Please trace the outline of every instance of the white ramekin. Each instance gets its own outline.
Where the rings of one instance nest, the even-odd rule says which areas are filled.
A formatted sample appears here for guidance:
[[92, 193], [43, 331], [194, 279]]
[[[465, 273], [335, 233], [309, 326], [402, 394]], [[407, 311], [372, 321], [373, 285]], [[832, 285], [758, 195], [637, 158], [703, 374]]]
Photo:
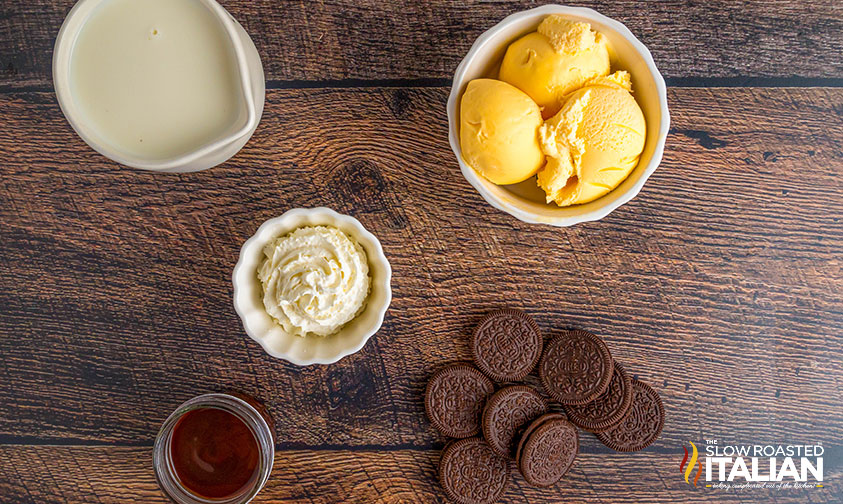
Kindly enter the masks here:
[[152, 171], [178, 173], [199, 171], [221, 164], [233, 156], [245, 145], [256, 129], [263, 112], [265, 97], [265, 83], [263, 70], [259, 55], [253, 41], [239, 23], [215, 0], [200, 0], [217, 17], [229, 36], [238, 65], [246, 121], [238, 125], [237, 130], [202, 147], [193, 152], [174, 158], [153, 161], [129, 156], [112, 148], [85, 121], [84, 116], [76, 105], [71, 92], [70, 79], [70, 63], [73, 47], [80, 31], [92, 13], [104, 0], [79, 0], [67, 15], [57, 37], [53, 57], [53, 78], [56, 95], [61, 109], [70, 124], [79, 136], [92, 148], [109, 159], [130, 167]]
[[[601, 219], [636, 196], [661, 161], [669, 128], [669, 117], [666, 85], [654, 62], [649, 50], [621, 23], [589, 9], [554, 5], [545, 6], [513, 14], [482, 34], [475, 42], [456, 70], [447, 106], [450, 144], [464, 176], [489, 204], [525, 222], [564, 226]], [[561, 208], [545, 202], [545, 193], [536, 186], [535, 178], [510, 186], [497, 186], [481, 176], [464, 162], [459, 141], [459, 106], [461, 97], [469, 81], [483, 77], [497, 78], [497, 70], [504, 53], [509, 44], [525, 34], [535, 30], [543, 19], [550, 14], [559, 14], [573, 20], [589, 22], [593, 29], [607, 36], [612, 50], [612, 70], [626, 70], [631, 74], [634, 96], [641, 107], [647, 122], [647, 139], [638, 165], [624, 182], [610, 193], [590, 203]]]
[[[316, 364], [330, 364], [358, 351], [365, 345], [369, 338], [379, 330], [391, 300], [391, 267], [377, 238], [365, 229], [359, 221], [352, 217], [338, 213], [328, 208], [297, 208], [264, 222], [253, 236], [242, 245], [238, 262], [233, 271], [234, 297], [234, 307], [241, 319], [246, 333], [257, 342], [271, 355], [301, 366]], [[266, 313], [262, 298], [262, 287], [256, 273], [263, 259], [263, 248], [269, 242], [300, 227], [327, 225], [338, 228], [352, 237], [363, 247], [368, 256], [371, 280], [371, 291], [364, 311], [346, 325], [337, 334], [325, 337], [312, 336], [304, 337], [288, 333]]]

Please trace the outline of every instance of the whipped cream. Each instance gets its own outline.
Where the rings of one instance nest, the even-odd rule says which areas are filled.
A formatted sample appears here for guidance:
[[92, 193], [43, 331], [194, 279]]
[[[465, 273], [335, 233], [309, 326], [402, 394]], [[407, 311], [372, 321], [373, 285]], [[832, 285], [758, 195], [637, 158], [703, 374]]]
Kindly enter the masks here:
[[336, 333], [363, 310], [370, 291], [370, 279], [367, 255], [363, 248], [348, 235], [336, 228], [327, 226], [313, 226], [300, 228], [271, 242], [264, 247], [265, 258], [258, 270], [258, 275], [263, 288], [263, 302], [267, 313], [281, 325], [287, 332], [301, 336], [315, 335], [326, 336]]

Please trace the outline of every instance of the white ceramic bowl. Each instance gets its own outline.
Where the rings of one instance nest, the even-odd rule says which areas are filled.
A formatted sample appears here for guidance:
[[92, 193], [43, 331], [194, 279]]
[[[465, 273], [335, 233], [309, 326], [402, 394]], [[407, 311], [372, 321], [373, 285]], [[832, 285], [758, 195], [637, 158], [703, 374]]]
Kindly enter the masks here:
[[[621, 23], [589, 9], [554, 5], [545, 6], [513, 14], [481, 35], [457, 68], [447, 106], [450, 144], [457, 158], [463, 175], [489, 204], [525, 222], [564, 226], [601, 219], [637, 195], [646, 181], [660, 163], [669, 126], [669, 116], [665, 82], [658, 70], [648, 49]], [[508, 45], [525, 34], [536, 30], [541, 21], [550, 14], [560, 14], [570, 19], [590, 23], [593, 29], [603, 34], [608, 38], [612, 52], [612, 70], [626, 70], [631, 74], [634, 96], [641, 107], [647, 123], [647, 139], [638, 165], [624, 182], [610, 193], [590, 203], [561, 208], [545, 202], [545, 194], [536, 184], [534, 177], [522, 183], [508, 186], [497, 186], [481, 176], [464, 162], [459, 141], [459, 106], [462, 95], [469, 81], [484, 77], [496, 78], [499, 66]]]
[[71, 92], [70, 77], [70, 64], [73, 47], [80, 32], [92, 13], [104, 0], [79, 0], [67, 15], [57, 37], [53, 57], [53, 76], [55, 91], [61, 110], [76, 133], [92, 148], [109, 159], [130, 167], [152, 171], [178, 173], [199, 171], [221, 164], [236, 154], [248, 141], [256, 129], [263, 113], [265, 97], [265, 81], [261, 61], [255, 45], [243, 27], [215, 0], [200, 0], [218, 18], [228, 35], [237, 61], [245, 112], [242, 122], [233, 125], [226, 135], [192, 152], [175, 158], [156, 160], [137, 158], [122, 152], [109, 145], [95, 130], [86, 123], [84, 116], [76, 105]]
[[[359, 221], [352, 217], [340, 214], [327, 208], [297, 208], [264, 222], [253, 236], [242, 246], [239, 258], [233, 273], [234, 295], [234, 307], [241, 319], [246, 333], [257, 342], [271, 355], [301, 366], [316, 364], [330, 364], [358, 351], [365, 345], [369, 338], [379, 330], [391, 300], [391, 267], [377, 238], [365, 229]], [[304, 337], [288, 333], [266, 313], [262, 298], [262, 287], [256, 273], [263, 259], [263, 248], [269, 242], [300, 227], [327, 225], [338, 228], [352, 237], [364, 248], [368, 257], [371, 280], [371, 291], [364, 311], [343, 327], [338, 333], [325, 337], [312, 336]]]

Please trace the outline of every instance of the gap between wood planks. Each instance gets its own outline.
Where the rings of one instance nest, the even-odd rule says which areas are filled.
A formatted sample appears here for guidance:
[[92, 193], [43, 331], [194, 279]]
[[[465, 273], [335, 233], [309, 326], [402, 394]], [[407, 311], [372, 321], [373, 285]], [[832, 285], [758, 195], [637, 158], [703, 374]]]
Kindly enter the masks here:
[[[664, 79], [668, 87], [710, 88], [737, 88], [748, 87], [771, 88], [786, 88], [843, 87], [843, 78], [769, 77], [676, 77]], [[345, 79], [323, 80], [266, 80], [266, 90], [283, 89], [321, 89], [370, 88], [421, 88], [450, 87], [453, 80], [444, 78], [423, 78], [419, 79]], [[52, 92], [53, 88], [49, 86], [35, 85], [30, 86], [2, 85], [0, 89], [0, 94], [28, 92]]]
[[[386, 444], [333, 444], [329, 443], [316, 445], [297, 442], [282, 442], [275, 445], [276, 451], [345, 451], [354, 452], [377, 451], [413, 451], [442, 450], [447, 443], [418, 444], [408, 443]], [[34, 436], [18, 436], [0, 435], [0, 446], [55, 446], [88, 447], [152, 447], [155, 440], [119, 441], [96, 441], [65, 438], [45, 438]], [[596, 442], [580, 445], [580, 453], [587, 454], [610, 454], [616, 452]], [[677, 451], [671, 447], [653, 446], [647, 449], [649, 453], [674, 455]], [[589, 434], [582, 432], [581, 437]], [[843, 456], [843, 445], [840, 450]]]
[[[673, 87], [843, 87], [843, 78], [820, 78], [786, 77], [769, 78], [761, 77], [716, 77], [712, 78], [692, 77], [676, 77], [664, 79], [667, 85]], [[357, 79], [322, 80], [270, 80], [266, 82], [267, 89], [333, 88], [404, 87], [451, 87], [452, 79], [438, 78], [426, 78], [424, 79], [379, 79], [375, 80]]]
[[[275, 451], [341, 451], [356, 452], [379, 451], [387, 452], [402, 451], [441, 451], [447, 443], [436, 443], [429, 445], [418, 445], [410, 443], [392, 444], [388, 445], [370, 444], [351, 445], [347, 444], [331, 444], [309, 445], [305, 443], [285, 442], [275, 444]], [[80, 447], [152, 447], [154, 441], [119, 441], [109, 442], [89, 441], [70, 439], [46, 439], [33, 436], [12, 436], [0, 435], [0, 446], [57, 446]], [[843, 445], [838, 446], [825, 446], [824, 458], [827, 462], [826, 467], [838, 467], [843, 466]], [[584, 454], [608, 455], [618, 453], [598, 443], [581, 443], [579, 453]], [[675, 447], [654, 445], [646, 449], [648, 453], [673, 456], [677, 454]], [[582, 431], [581, 437], [590, 435]]]

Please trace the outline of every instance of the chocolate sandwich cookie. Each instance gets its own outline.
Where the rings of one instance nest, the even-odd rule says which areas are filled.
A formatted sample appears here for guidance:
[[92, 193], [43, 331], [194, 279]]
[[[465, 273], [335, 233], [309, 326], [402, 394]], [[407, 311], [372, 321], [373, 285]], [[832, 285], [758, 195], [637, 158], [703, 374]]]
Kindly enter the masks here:
[[527, 427], [521, 436], [517, 446], [516, 455], [516, 461], [520, 459], [522, 450], [525, 442], [534, 431], [547, 420], [558, 419], [567, 420], [567, 417], [561, 413], [547, 413], [532, 421]]
[[615, 360], [613, 374], [609, 386], [606, 391], [595, 400], [584, 405], [567, 405], [563, 407], [570, 421], [577, 426], [595, 433], [607, 430], [615, 426], [623, 420], [630, 410], [633, 392], [632, 379], [620, 364]]
[[665, 417], [663, 404], [659, 395], [653, 388], [646, 384], [637, 380], [632, 380], [632, 386], [633, 390], [632, 405], [626, 418], [613, 428], [597, 434], [598, 439], [608, 447], [616, 451], [627, 452], [640, 450], [652, 444], [659, 436], [663, 428]]
[[605, 343], [598, 337], [590, 332], [579, 330], [572, 330], [557, 336], [547, 344], [539, 365], [539, 374], [543, 385], [550, 396], [564, 405], [579, 405], [591, 402], [604, 393], [609, 385], [613, 372], [613, 359]]
[[473, 332], [472, 345], [473, 360], [481, 371], [496, 381], [518, 381], [527, 376], [537, 364], [541, 356], [542, 344], [542, 337], [538, 326], [531, 316], [521, 311], [512, 309], [503, 309], [492, 312], [485, 316]]
[[480, 437], [474, 437], [453, 442], [445, 448], [439, 465], [439, 479], [449, 499], [460, 504], [487, 504], [495, 502], [502, 496], [508, 487], [510, 475], [509, 464], [507, 460], [497, 455], [487, 443]]
[[520, 385], [503, 388], [494, 394], [487, 402], [482, 415], [482, 425], [483, 435], [493, 450], [499, 455], [509, 459], [513, 459], [520, 432], [534, 419], [547, 412], [547, 403], [532, 387]]
[[578, 435], [576, 427], [560, 415], [551, 416], [545, 415], [531, 424], [519, 445], [517, 460], [519, 470], [530, 485], [541, 487], [548, 487], [556, 483], [565, 475], [572, 465], [578, 453]]
[[477, 434], [480, 430], [480, 416], [484, 402], [494, 391], [494, 383], [473, 366], [465, 363], [459, 363], [444, 368], [436, 372], [427, 384], [425, 399], [425, 407], [427, 415], [431, 422], [443, 435], [456, 438], [466, 438]]

